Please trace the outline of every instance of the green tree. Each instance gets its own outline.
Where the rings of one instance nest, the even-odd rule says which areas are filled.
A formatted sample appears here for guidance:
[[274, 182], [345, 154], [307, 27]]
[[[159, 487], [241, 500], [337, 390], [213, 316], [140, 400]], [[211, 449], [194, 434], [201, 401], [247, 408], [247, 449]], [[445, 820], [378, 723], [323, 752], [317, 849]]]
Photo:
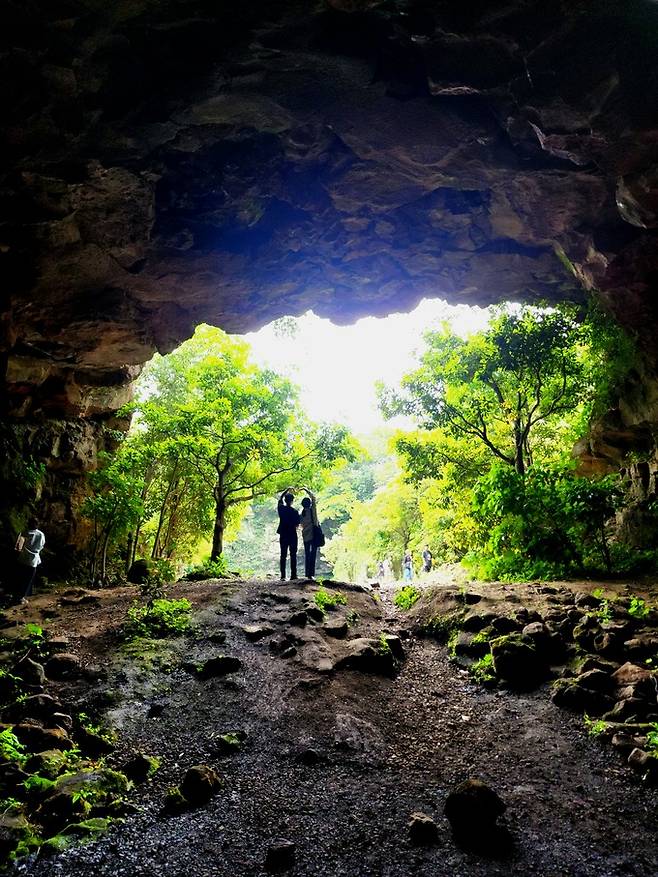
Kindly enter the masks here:
[[89, 571], [92, 581], [100, 580], [104, 584], [107, 580], [109, 547], [116, 541], [125, 536], [140, 518], [143, 513], [142, 494], [142, 480], [134, 475], [133, 461], [124, 455], [119, 454], [113, 458], [101, 457], [101, 467], [89, 476], [92, 493], [83, 503], [82, 514], [92, 521], [92, 539], [89, 553], [90, 567]]
[[[490, 458], [498, 459], [523, 474], [533, 462], [537, 436], [546, 445], [565, 427], [561, 419], [571, 414], [583, 398], [587, 383], [585, 340], [582, 328], [571, 316], [558, 310], [543, 311], [530, 306], [513, 311], [498, 312], [487, 330], [465, 339], [458, 337], [447, 327], [426, 333], [427, 350], [422, 355], [420, 368], [404, 378], [400, 392], [380, 389], [380, 401], [385, 415], [412, 414], [425, 429], [440, 429], [445, 436], [482, 446]], [[435, 453], [448, 457], [447, 443], [434, 447]]]
[[[350, 436], [344, 427], [308, 424], [297, 412], [297, 390], [289, 380], [249, 362], [249, 348], [246, 343], [211, 327], [201, 326], [193, 338], [167, 357], [156, 357], [148, 370], [139, 407], [139, 426], [166, 440], [173, 473], [168, 480], [167, 498], [181, 496], [178, 487], [182, 473], [195, 474], [206, 496], [212, 496], [213, 510], [212, 562], [218, 560], [224, 548], [224, 537], [231, 515], [239, 516], [246, 504], [284, 488], [291, 479], [303, 483], [312, 480], [315, 470], [328, 466], [353, 453]], [[159, 525], [155, 537], [154, 552], [161, 537], [162, 529]]]

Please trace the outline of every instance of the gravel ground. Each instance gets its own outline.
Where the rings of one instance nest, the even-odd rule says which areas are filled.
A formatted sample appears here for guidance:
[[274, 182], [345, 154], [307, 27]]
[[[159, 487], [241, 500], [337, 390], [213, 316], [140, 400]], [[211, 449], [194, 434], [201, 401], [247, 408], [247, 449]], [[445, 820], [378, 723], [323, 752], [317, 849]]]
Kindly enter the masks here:
[[[227, 597], [225, 588], [205, 584], [192, 592], [203, 637], [178, 641], [168, 659], [175, 665], [182, 656], [194, 660], [222, 652], [242, 658], [243, 670], [227, 678], [201, 681], [178, 667], [171, 672], [145, 670], [140, 663], [111, 668], [109, 684], [119, 689], [121, 699], [108, 716], [119, 726], [122, 746], [161, 756], [162, 768], [152, 782], [135, 790], [133, 799], [140, 809], [101, 841], [49, 859], [24, 863], [17, 873], [47, 877], [161, 877], [237, 877], [262, 874], [266, 851], [274, 839], [285, 838], [298, 845], [293, 875], [344, 875], [348, 877], [446, 877], [458, 874], [598, 877], [658, 875], [657, 792], [641, 785], [615, 753], [584, 736], [581, 721], [552, 706], [545, 689], [523, 696], [482, 690], [449, 661], [445, 648], [429, 640], [409, 639], [405, 644], [407, 658], [395, 680], [348, 671], [326, 674], [313, 669], [319, 648], [341, 648], [311, 629], [296, 658], [285, 660], [271, 654], [266, 640], [248, 643], [241, 625], [268, 622], [278, 628], [291, 607], [262, 596], [273, 582], [241, 582], [237, 595]], [[441, 809], [450, 787], [468, 777], [479, 777], [493, 786], [508, 805], [506, 822], [517, 844], [511, 858], [497, 861], [462, 852], [454, 843]], [[104, 594], [101, 607], [66, 609], [52, 626], [55, 634], [64, 630], [87, 660], [106, 658], [127, 596]], [[212, 764], [224, 780], [223, 790], [206, 807], [176, 816], [160, 815], [165, 789], [179, 782], [186, 768], [200, 762]], [[348, 607], [358, 610], [361, 619], [350, 636], [373, 635], [401, 624], [385, 599], [383, 615], [370, 596], [347, 589]], [[411, 848], [405, 827], [411, 813], [420, 810], [436, 818], [441, 840], [433, 849]], [[244, 749], [227, 759], [212, 755], [214, 736], [238, 728], [249, 733]], [[294, 602], [301, 597], [298, 589], [277, 584], [275, 589]], [[220, 648], [208, 639], [218, 629], [227, 633], [227, 645]], [[154, 702], [163, 709], [159, 716], [148, 715]], [[309, 759], [308, 748], [315, 752], [315, 764], [302, 763]]]

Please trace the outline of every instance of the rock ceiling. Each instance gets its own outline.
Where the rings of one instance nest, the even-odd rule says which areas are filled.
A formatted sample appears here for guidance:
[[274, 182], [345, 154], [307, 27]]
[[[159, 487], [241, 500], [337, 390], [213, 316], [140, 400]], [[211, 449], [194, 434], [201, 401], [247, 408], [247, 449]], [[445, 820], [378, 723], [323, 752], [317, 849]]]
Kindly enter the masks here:
[[638, 335], [653, 370], [658, 260], [658, 4], [643, 0], [589, 2], [545, 0], [398, 2], [255, 0], [240, 4], [206, 0], [17, 0], [3, 1], [2, 91], [3, 95], [0, 255], [2, 282], [0, 347], [6, 367], [5, 414], [23, 419], [105, 417], [124, 403], [140, 366], [155, 350], [168, 351], [204, 320], [238, 333], [310, 308], [339, 322], [411, 308], [424, 295], [481, 305], [506, 299], [537, 301], [581, 300], [594, 288], [618, 319]]

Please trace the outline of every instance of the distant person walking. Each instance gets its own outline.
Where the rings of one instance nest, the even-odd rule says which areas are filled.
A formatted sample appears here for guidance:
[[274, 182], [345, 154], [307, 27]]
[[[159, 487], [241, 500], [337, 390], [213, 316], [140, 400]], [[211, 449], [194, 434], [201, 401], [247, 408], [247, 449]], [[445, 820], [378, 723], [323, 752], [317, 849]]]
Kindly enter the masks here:
[[316, 499], [313, 493], [309, 489], [305, 488], [304, 489], [308, 495], [302, 499], [301, 524], [305, 555], [305, 575], [307, 579], [313, 579], [315, 575], [316, 558], [318, 547], [316, 540], [316, 528], [318, 524]]
[[290, 580], [297, 580], [297, 560], [298, 540], [297, 529], [300, 523], [300, 516], [297, 510], [292, 507], [294, 499], [291, 489], [287, 488], [279, 497], [278, 504], [279, 525], [277, 531], [279, 538], [281, 552], [280, 557], [280, 573], [282, 582], [286, 580], [286, 566], [288, 551], [290, 554]]
[[422, 553], [423, 565], [423, 572], [428, 573], [432, 570], [433, 556], [428, 545], [426, 545]]
[[403, 581], [413, 581], [413, 559], [411, 553], [407, 551], [404, 556], [402, 567], [403, 571]]
[[34, 581], [37, 569], [41, 562], [40, 553], [45, 545], [45, 535], [39, 528], [38, 520], [31, 518], [28, 523], [28, 528], [25, 534], [21, 533], [18, 537], [15, 547], [18, 554], [17, 558], [18, 574], [18, 585], [19, 591], [22, 595], [20, 602], [26, 604], [27, 598], [32, 596]]

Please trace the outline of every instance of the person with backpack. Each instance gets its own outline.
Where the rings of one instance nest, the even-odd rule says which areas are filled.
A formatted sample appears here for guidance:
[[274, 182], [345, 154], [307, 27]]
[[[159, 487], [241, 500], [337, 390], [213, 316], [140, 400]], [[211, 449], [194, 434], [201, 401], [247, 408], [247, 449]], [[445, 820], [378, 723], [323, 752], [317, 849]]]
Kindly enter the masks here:
[[294, 496], [290, 488], [286, 488], [279, 497], [278, 506], [279, 525], [277, 529], [280, 545], [280, 572], [282, 581], [286, 580], [286, 567], [288, 551], [290, 555], [290, 580], [297, 580], [297, 560], [298, 540], [297, 529], [300, 523], [300, 516], [297, 510], [292, 507]]
[[318, 534], [319, 526], [318, 522], [316, 500], [314, 495], [309, 489], [305, 488], [304, 489], [308, 495], [301, 500], [302, 507], [301, 518], [302, 536], [304, 544], [305, 556], [305, 575], [307, 579], [313, 580], [315, 575], [315, 570], [317, 550], [319, 546], [318, 541]]
[[21, 604], [27, 604], [27, 598], [32, 596], [34, 581], [37, 569], [41, 562], [40, 553], [45, 545], [45, 535], [39, 528], [38, 520], [31, 518], [28, 522], [28, 532], [19, 534], [15, 547], [17, 552], [18, 579], [19, 593], [22, 593]]

